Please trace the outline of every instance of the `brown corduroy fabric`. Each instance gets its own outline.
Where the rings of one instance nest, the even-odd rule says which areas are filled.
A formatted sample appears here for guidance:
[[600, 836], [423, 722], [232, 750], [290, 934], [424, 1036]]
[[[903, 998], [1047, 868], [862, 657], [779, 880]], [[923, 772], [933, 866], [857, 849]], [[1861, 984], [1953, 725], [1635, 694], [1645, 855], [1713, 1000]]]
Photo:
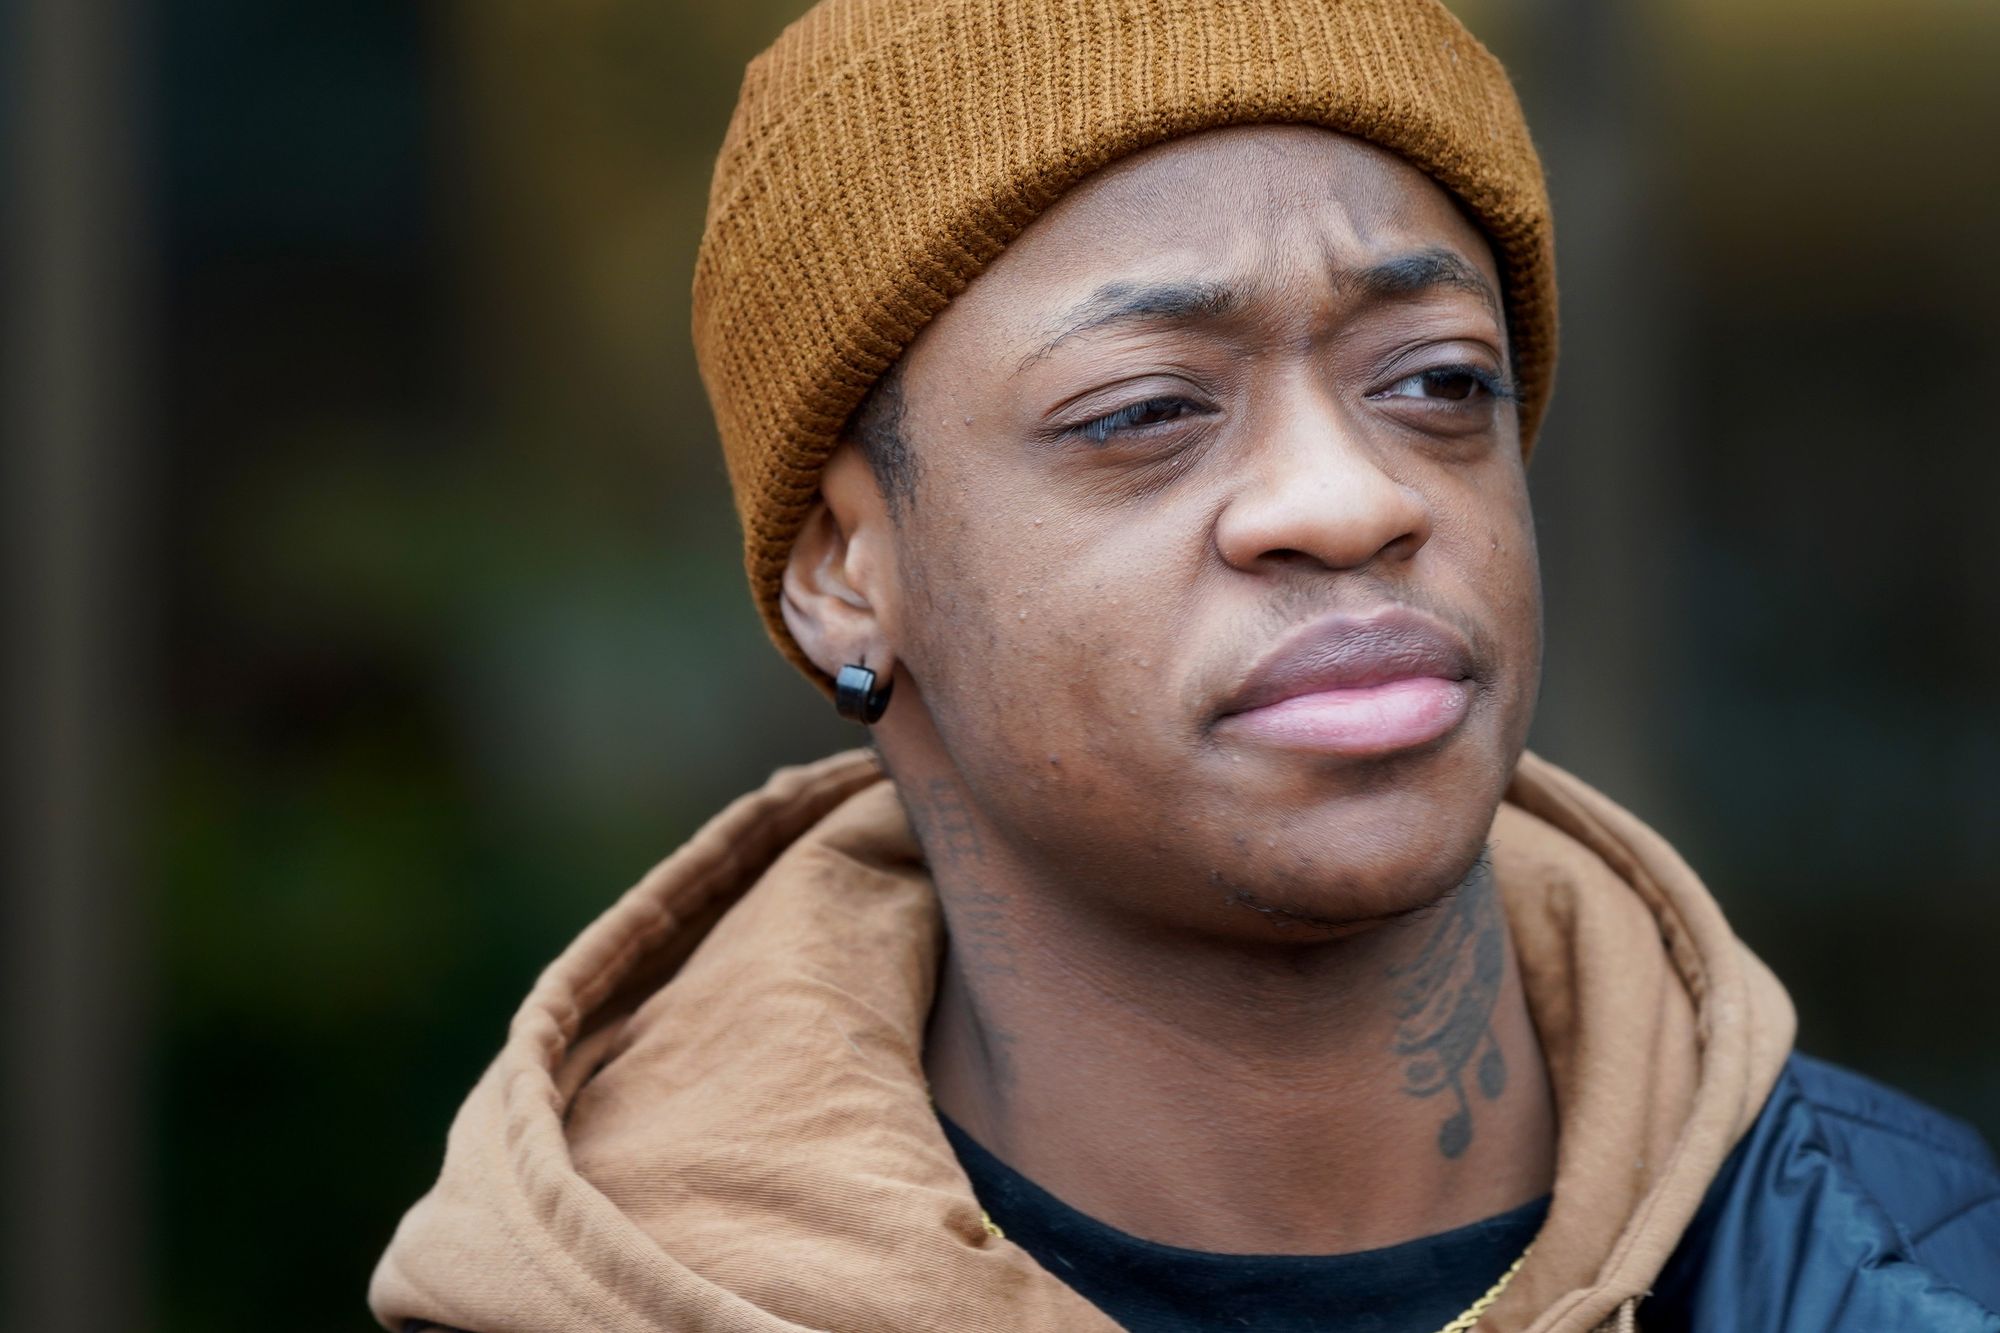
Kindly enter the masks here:
[[[933, 887], [895, 795], [870, 757], [857, 752], [786, 772], [727, 810], [597, 921], [543, 973], [454, 1125], [439, 1183], [407, 1216], [375, 1274], [370, 1303], [385, 1328], [427, 1324], [497, 1333], [1111, 1333], [1112, 1323], [1014, 1244], [992, 1234], [934, 1115], [922, 1064], [923, 1034], [944, 939]], [[1644, 1298], [1736, 1141], [1757, 1115], [1790, 1049], [1794, 1016], [1781, 986], [1735, 937], [1700, 881], [1654, 832], [1576, 779], [1528, 755], [1492, 828], [1493, 864], [1534, 1023], [1548, 1060], [1560, 1125], [1552, 1209], [1519, 1276], [1477, 1326], [1484, 1333], [1576, 1333], [1644, 1327]]]
[[1502, 66], [1436, 0], [823, 0], [750, 65], [715, 171], [694, 283], [694, 342], [734, 485], [752, 589], [773, 638], [802, 671], [820, 677], [788, 635], [778, 610], [782, 571], [840, 432], [868, 389], [937, 313], [1065, 190], [1096, 169], [1146, 146], [1207, 128], [1269, 122], [1316, 124], [1367, 140], [1410, 160], [1458, 198], [1492, 243], [1504, 283], [1524, 451], [1530, 447], [1548, 399], [1556, 350], [1556, 298], [1549, 210], [1539, 162]]

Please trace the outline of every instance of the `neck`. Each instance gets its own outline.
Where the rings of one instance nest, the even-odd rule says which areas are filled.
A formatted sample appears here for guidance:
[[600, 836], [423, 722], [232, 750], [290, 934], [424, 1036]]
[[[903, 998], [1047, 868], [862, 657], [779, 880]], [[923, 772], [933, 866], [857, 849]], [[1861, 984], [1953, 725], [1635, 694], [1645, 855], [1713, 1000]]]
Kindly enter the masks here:
[[926, 1040], [925, 1065], [938, 1106], [988, 1148], [1063, 1201], [1112, 1226], [1157, 1242], [1216, 1253], [1338, 1253], [1384, 1246], [1473, 1222], [1541, 1197], [1553, 1181], [1555, 1120], [1547, 1077], [1497, 895], [1483, 863], [1430, 908], [1315, 943], [1283, 938], [1257, 944], [1125, 929], [1077, 907], [1074, 886], [1048, 882], [980, 836], [975, 816], [934, 787], [921, 798], [904, 792], [936, 880], [949, 940]]

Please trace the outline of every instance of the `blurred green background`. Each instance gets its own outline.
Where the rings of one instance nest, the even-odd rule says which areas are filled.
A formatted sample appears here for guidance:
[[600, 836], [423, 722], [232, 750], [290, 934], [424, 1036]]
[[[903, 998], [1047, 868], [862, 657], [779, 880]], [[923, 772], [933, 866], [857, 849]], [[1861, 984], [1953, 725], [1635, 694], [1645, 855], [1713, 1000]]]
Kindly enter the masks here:
[[[688, 343], [688, 289], [711, 165], [744, 62], [804, 7], [793, 0], [736, 3], [20, 0], [6, 14], [10, 786], [7, 1328], [356, 1329], [371, 1263], [438, 1165], [446, 1126], [539, 966], [655, 859], [771, 768], [854, 740], [766, 644], [744, 591], [726, 483]], [[2000, 195], [1990, 156], [2000, 117], [2000, 6], [1980, 0], [1465, 0], [1460, 12], [1516, 73], [1555, 193], [1566, 325], [1559, 391], [1533, 470], [1549, 594], [1550, 663], [1534, 745], [1640, 811], [1687, 855], [1800, 1004], [1803, 1047], [1902, 1085], [2000, 1137], [2000, 1011], [1990, 981], [2000, 928], [1996, 660]]]

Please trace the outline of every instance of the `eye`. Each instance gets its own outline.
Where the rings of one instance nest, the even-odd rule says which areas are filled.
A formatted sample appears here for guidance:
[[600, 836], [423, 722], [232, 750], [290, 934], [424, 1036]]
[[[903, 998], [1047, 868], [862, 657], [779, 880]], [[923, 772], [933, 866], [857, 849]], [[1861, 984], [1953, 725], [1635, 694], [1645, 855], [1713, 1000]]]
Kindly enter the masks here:
[[1467, 402], [1483, 396], [1498, 400], [1512, 400], [1515, 396], [1511, 386], [1491, 371], [1473, 365], [1454, 365], [1434, 368], [1407, 376], [1372, 396], [1376, 398], [1406, 398], [1447, 402]]
[[1097, 444], [1104, 444], [1115, 434], [1140, 431], [1144, 428], [1166, 424], [1201, 410], [1198, 405], [1185, 398], [1167, 396], [1145, 399], [1071, 428], [1067, 433], [1081, 437]]

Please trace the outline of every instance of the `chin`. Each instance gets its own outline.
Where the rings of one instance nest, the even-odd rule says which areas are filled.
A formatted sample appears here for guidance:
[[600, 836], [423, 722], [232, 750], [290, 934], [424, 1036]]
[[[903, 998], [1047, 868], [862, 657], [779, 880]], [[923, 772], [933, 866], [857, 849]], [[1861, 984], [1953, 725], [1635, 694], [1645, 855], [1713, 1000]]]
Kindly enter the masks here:
[[1483, 828], [1478, 835], [1445, 854], [1383, 867], [1356, 868], [1344, 866], [1332, 869], [1341, 879], [1322, 882], [1311, 890], [1274, 902], [1300, 916], [1335, 923], [1366, 923], [1383, 921], [1426, 910], [1465, 882], [1485, 852], [1485, 832]]
[[1233, 839], [1227, 855], [1217, 855], [1209, 879], [1225, 901], [1284, 934], [1315, 925], [1324, 930], [1378, 922], [1425, 909], [1466, 880], [1485, 849], [1502, 788], [1471, 781], [1445, 784], [1442, 791], [1407, 783], [1379, 785], [1366, 792], [1319, 800], [1290, 816], [1273, 819], [1269, 805], [1251, 833]]

